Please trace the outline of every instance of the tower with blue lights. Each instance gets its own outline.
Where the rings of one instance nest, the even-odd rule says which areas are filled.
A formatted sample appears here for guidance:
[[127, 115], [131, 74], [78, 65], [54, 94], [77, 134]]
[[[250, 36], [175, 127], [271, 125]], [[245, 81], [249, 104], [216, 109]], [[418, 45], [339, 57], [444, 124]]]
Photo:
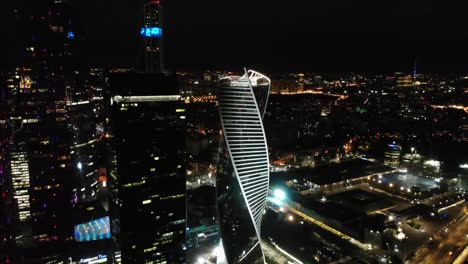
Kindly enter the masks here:
[[144, 6], [144, 10], [143, 25], [140, 31], [140, 34], [143, 39], [144, 47], [144, 68], [146, 72], [164, 72], [163, 61], [163, 30], [162, 3], [158, 0], [149, 0]]

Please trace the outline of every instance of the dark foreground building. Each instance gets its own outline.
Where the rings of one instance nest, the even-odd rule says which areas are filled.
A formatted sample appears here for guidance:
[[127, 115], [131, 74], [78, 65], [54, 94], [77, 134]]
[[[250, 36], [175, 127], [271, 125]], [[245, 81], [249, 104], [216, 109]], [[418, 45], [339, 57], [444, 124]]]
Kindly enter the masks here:
[[264, 214], [269, 183], [269, 173], [268, 150], [262, 121], [268, 97], [270, 86], [270, 80], [265, 76], [250, 70], [245, 75], [222, 78], [219, 83], [218, 94], [219, 107], [223, 132], [222, 146], [220, 150], [217, 179], [217, 195], [221, 237], [219, 263], [265, 263], [264, 255], [260, 243], [260, 228], [263, 214]]
[[0, 86], [3, 102], [1, 126], [7, 128], [7, 138], [1, 131], [2, 154], [1, 163], [6, 160], [5, 168], [0, 170], [0, 181], [10, 186], [4, 196], [8, 205], [7, 218], [0, 229], [8, 228], [7, 236], [0, 237], [9, 245], [8, 249], [0, 248], [0, 263], [17, 262], [31, 263], [30, 259], [39, 261], [43, 258], [64, 252], [73, 241], [73, 228], [71, 216], [72, 201], [72, 188], [70, 180], [73, 174], [70, 153], [71, 138], [69, 128], [69, 120], [66, 106], [70, 72], [74, 69], [72, 64], [74, 40], [72, 20], [72, 4], [68, 1], [41, 1], [21, 0], [15, 2], [15, 21], [16, 35], [15, 42], [16, 49], [14, 66], [6, 75]]
[[184, 138], [185, 110], [184, 105], [177, 90], [175, 77], [160, 74], [138, 73], [119, 73], [111, 76], [110, 83], [112, 91], [111, 105], [112, 111], [111, 120], [113, 128], [116, 160], [116, 171], [111, 172], [109, 180], [112, 198], [111, 205], [111, 219], [115, 219], [112, 226], [113, 232], [120, 244], [123, 263], [185, 263], [184, 243], [186, 226], [185, 191], [185, 142]]

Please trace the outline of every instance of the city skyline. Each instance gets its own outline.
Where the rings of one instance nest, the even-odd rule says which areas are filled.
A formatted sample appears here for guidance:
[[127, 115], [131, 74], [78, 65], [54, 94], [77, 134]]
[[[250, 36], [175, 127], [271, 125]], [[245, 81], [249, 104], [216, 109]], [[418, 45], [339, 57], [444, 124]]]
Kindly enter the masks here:
[[121, 264], [144, 263], [175, 264], [324, 264], [328, 263], [393, 264], [462, 264], [468, 259], [468, 84], [468, 24], [461, 4], [428, 0], [380, 2], [301, 1], [275, 2], [264, 0], [241, 1], [119, 0], [5, 0], [0, 11], [0, 100], [0, 264]]

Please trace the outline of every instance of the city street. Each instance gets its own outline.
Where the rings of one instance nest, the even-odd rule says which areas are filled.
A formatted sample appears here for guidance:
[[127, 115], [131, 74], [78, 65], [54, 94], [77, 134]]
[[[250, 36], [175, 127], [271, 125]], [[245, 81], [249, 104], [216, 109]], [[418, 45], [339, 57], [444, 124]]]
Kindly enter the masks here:
[[456, 220], [450, 223], [447, 229], [443, 230], [439, 234], [434, 235], [432, 244], [430, 243], [416, 251], [414, 258], [408, 263], [413, 264], [431, 264], [435, 263], [442, 264], [447, 264], [452, 263], [457, 256], [461, 253], [468, 243], [468, 218], [466, 212], [462, 212], [461, 216]]
[[279, 263], [302, 264], [304, 263], [284, 250], [277, 245], [273, 243], [271, 243], [265, 240], [262, 241], [262, 246], [267, 262], [267, 263], [272, 264]]

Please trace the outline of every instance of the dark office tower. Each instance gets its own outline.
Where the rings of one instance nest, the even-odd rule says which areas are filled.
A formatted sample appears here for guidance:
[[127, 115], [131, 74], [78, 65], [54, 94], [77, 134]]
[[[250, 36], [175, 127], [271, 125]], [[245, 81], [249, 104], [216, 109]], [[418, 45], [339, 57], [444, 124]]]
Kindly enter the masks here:
[[260, 243], [260, 228], [263, 214], [264, 214], [269, 183], [269, 173], [268, 150], [262, 120], [266, 108], [270, 87], [270, 80], [262, 74], [249, 70], [242, 76], [233, 76], [221, 78], [219, 82], [218, 95], [219, 107], [223, 132], [223, 140], [219, 155], [219, 161], [217, 175], [217, 188], [218, 210], [221, 234], [220, 250], [221, 254], [218, 257], [218, 263], [265, 263], [264, 255]]
[[99, 185], [105, 189], [107, 186], [107, 169], [109, 166], [109, 159], [111, 156], [107, 147], [109, 139], [109, 111], [108, 105], [109, 100], [104, 99], [109, 96], [106, 88], [106, 81], [107, 79], [102, 68], [90, 68], [87, 76], [85, 88], [91, 92], [91, 97], [90, 101], [93, 107], [95, 136], [99, 141], [95, 150], [97, 168], [98, 170], [98, 177]]
[[71, 48], [75, 36], [71, 28], [70, 11], [70, 1], [50, 1], [18, 0], [15, 12], [18, 22], [17, 38], [18, 44], [17, 66], [9, 81], [10, 105], [10, 121], [13, 133], [11, 142], [15, 147], [24, 146], [14, 152], [18, 162], [15, 166], [21, 170], [23, 166], [23, 158], [27, 158], [28, 162], [30, 183], [29, 188], [32, 235], [36, 242], [42, 243], [57, 242], [62, 245], [71, 240], [73, 230], [70, 217], [71, 199], [71, 189], [69, 185], [72, 174], [72, 166], [70, 156], [70, 139], [68, 116], [66, 104], [66, 88], [68, 84], [67, 77], [70, 72], [71, 54]]
[[93, 68], [89, 70], [88, 75], [86, 79], [86, 89], [90, 91], [91, 95], [91, 100], [93, 107], [93, 111], [95, 114], [96, 123], [95, 121], [95, 132], [98, 137], [105, 137], [105, 126], [106, 118], [105, 111], [106, 107], [104, 102], [105, 92], [104, 88], [105, 86], [105, 81], [104, 70], [99, 68]]
[[11, 172], [9, 168], [9, 157], [10, 138], [9, 115], [8, 106], [6, 102], [6, 90], [5, 92], [6, 85], [0, 74], [0, 263], [6, 263], [9, 258], [8, 253], [11, 252], [11, 248], [15, 246], [16, 228], [18, 210], [14, 202], [14, 195], [11, 176]]
[[96, 125], [97, 121], [96, 114], [97, 110], [94, 107], [92, 90], [85, 82], [84, 78], [77, 71], [73, 75], [73, 81], [67, 89], [67, 109], [70, 119], [72, 138], [71, 153], [72, 164], [74, 171], [74, 176], [73, 203], [92, 201], [97, 199], [97, 193], [99, 189], [98, 179], [97, 154], [97, 146], [100, 139], [96, 132]]
[[144, 45], [144, 66], [146, 72], [164, 72], [163, 61], [163, 30], [162, 5], [160, 0], [149, 0], [144, 6], [144, 11], [143, 26], [140, 33], [143, 39]]
[[110, 84], [112, 92], [112, 114], [111, 119], [115, 144], [117, 172], [111, 172], [109, 183], [112, 192], [118, 191], [118, 197], [111, 204], [111, 214], [115, 216], [116, 210], [120, 210], [117, 225], [120, 229], [120, 243], [123, 263], [185, 263], [183, 247], [186, 224], [185, 194], [186, 188], [185, 163], [185, 109], [176, 86], [176, 79], [162, 74], [132, 73], [121, 73], [110, 76]]

